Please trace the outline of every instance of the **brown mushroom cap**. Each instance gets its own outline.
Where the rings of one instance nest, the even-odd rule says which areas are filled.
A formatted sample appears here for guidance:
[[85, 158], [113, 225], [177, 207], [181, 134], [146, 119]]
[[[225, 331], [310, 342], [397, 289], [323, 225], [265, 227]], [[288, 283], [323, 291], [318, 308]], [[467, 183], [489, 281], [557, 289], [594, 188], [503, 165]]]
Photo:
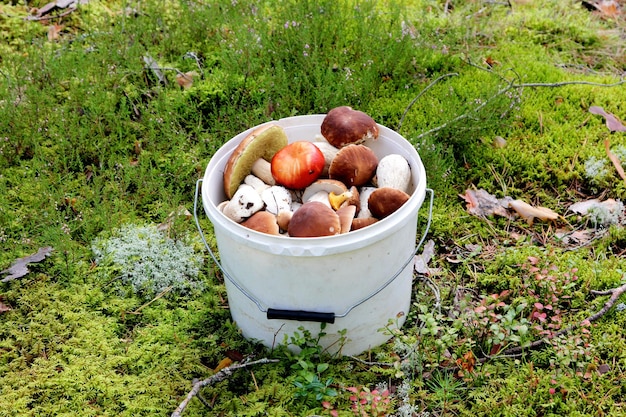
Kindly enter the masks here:
[[408, 194], [400, 190], [389, 187], [383, 187], [377, 189], [370, 194], [368, 201], [368, 207], [372, 215], [377, 218], [382, 219], [390, 215], [400, 208], [410, 197]]
[[259, 211], [246, 220], [240, 224], [245, 227], [263, 233], [274, 235], [279, 235], [279, 227], [277, 223], [276, 215], [266, 211]]
[[343, 182], [347, 187], [360, 186], [368, 183], [374, 175], [378, 164], [378, 159], [375, 153], [368, 147], [364, 145], [353, 145], [342, 147], [333, 160], [329, 168], [329, 174], [330, 178]]
[[244, 138], [234, 150], [228, 160], [224, 170], [223, 183], [225, 193], [228, 199], [232, 198], [239, 186], [247, 175], [251, 173], [253, 164], [260, 158], [270, 161], [275, 153], [287, 145], [288, 141], [285, 131], [282, 127], [274, 124], [269, 124], [257, 128]]
[[360, 143], [370, 138], [376, 139], [379, 134], [378, 126], [374, 120], [370, 116], [363, 112], [355, 110], [348, 106], [335, 107], [327, 113], [321, 125], [321, 133], [330, 144], [338, 148], [341, 148], [349, 144]]
[[305, 203], [294, 213], [289, 223], [288, 230], [289, 237], [317, 237], [335, 235], [341, 233], [341, 226], [339, 216], [330, 208], [322, 203], [313, 201]]
[[373, 217], [365, 217], [363, 218], [354, 218], [352, 222], [351, 229], [351, 231], [359, 230], [360, 229], [366, 227], [375, 223], [379, 220]]

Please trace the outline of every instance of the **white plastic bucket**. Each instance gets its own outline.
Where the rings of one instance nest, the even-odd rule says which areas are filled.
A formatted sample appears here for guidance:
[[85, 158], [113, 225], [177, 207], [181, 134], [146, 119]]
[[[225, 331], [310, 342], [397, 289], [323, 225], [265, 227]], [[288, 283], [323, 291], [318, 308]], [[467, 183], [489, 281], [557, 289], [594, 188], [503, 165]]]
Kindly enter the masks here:
[[[212, 223], [219, 253], [219, 264], [224, 274], [231, 316], [246, 338], [257, 340], [271, 348], [284, 341], [284, 335], [291, 336], [302, 326], [316, 336], [320, 331], [320, 322], [327, 322], [320, 344], [330, 352], [340, 352], [345, 355], [355, 355], [382, 344], [391, 337], [388, 331], [380, 331], [392, 322], [392, 327], [402, 325], [410, 307], [418, 211], [424, 201], [426, 189], [426, 175], [421, 159], [413, 146], [395, 131], [379, 125], [379, 138], [365, 143], [381, 158], [390, 153], [402, 154], [412, 167], [412, 197], [394, 214], [366, 228], [335, 236], [314, 238], [293, 238], [263, 234], [246, 228], [227, 218], [217, 209], [217, 205], [226, 199], [223, 189], [223, 174], [225, 165], [233, 150], [255, 127], [237, 135], [220, 148], [210, 160], [202, 181], [201, 196], [205, 212]], [[282, 125], [290, 142], [300, 140], [315, 141], [325, 115], [310, 115], [286, 118], [271, 122]]]

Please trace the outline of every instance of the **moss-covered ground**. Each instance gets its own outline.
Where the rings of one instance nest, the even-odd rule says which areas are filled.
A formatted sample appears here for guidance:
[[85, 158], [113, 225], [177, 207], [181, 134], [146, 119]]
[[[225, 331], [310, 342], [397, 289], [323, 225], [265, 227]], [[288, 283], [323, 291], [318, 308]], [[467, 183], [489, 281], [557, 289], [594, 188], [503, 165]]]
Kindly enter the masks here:
[[[29, 274], [0, 284], [0, 416], [170, 416], [192, 388], [192, 382], [210, 377], [230, 360], [268, 357], [279, 361], [242, 370], [201, 390], [182, 415], [265, 416], [354, 415], [351, 386], [366, 397], [363, 415], [432, 416], [620, 416], [626, 414], [626, 313], [620, 297], [599, 318], [588, 321], [610, 298], [593, 292], [624, 286], [626, 231], [622, 213], [604, 225], [567, 210], [571, 204], [593, 198], [624, 200], [626, 187], [608, 158], [604, 143], [626, 162], [625, 132], [610, 132], [603, 118], [588, 111], [594, 105], [622, 119], [626, 118], [625, 50], [626, 24], [618, 2], [532, 1], [225, 1], [92, 1], [42, 14], [43, 0], [0, 4], [0, 270], [48, 245], [55, 250], [45, 260], [29, 264]], [[243, 338], [230, 317], [225, 287], [220, 273], [198, 241], [195, 224], [183, 210], [192, 211], [195, 185], [215, 151], [237, 133], [263, 122], [287, 116], [323, 113], [338, 105], [351, 105], [405, 136], [419, 151], [436, 198], [429, 237], [435, 244], [428, 281], [416, 275], [412, 307], [404, 327], [386, 344], [356, 358], [321, 356], [312, 337], [297, 335], [293, 341], [307, 347], [299, 357], [280, 349], [271, 352]], [[124, 225], [162, 225], [170, 238], [185, 242], [205, 257], [195, 287], [173, 285], [162, 292], [134, 290], [117, 265], [95, 262], [94, 242], [112, 237]], [[469, 189], [483, 189], [497, 198], [511, 197], [558, 212], [558, 220], [527, 222], [520, 217], [472, 216], [462, 195]], [[374, 389], [390, 391], [389, 403], [365, 395]], [[193, 85], [183, 89], [176, 78], [193, 71]], [[202, 220], [211, 245], [215, 245], [208, 220]]]

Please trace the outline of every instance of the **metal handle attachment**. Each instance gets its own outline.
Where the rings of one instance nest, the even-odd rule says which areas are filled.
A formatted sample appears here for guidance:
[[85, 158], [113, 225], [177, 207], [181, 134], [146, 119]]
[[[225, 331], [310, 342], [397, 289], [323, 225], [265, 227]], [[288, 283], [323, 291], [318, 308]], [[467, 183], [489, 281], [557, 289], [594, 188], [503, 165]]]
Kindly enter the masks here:
[[338, 314], [327, 312], [318, 312], [295, 310], [276, 309], [269, 307], [265, 307], [265, 304], [251, 294], [225, 270], [208, 244], [205, 237], [197, 215], [198, 199], [200, 185], [203, 180], [199, 179], [196, 184], [193, 215], [201, 238], [213, 261], [223, 273], [224, 277], [240, 291], [245, 296], [256, 305], [260, 312], [266, 313], [268, 319], [277, 319], [318, 322], [327, 323], [334, 323], [335, 319], [345, 317], [355, 308], [366, 302], [378, 294], [391, 284], [411, 263], [424, 242], [431, 226], [434, 197], [434, 190], [427, 188], [425, 189], [430, 195], [428, 218], [425, 229], [416, 247], [411, 255], [394, 275], [370, 294], [351, 305], [342, 313]]

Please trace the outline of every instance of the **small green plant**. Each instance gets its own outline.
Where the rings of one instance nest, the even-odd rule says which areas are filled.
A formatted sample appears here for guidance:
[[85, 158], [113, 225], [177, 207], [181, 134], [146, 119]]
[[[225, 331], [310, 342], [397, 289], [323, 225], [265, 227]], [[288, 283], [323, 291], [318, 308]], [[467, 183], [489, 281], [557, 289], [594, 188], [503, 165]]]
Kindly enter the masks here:
[[335, 397], [337, 393], [336, 389], [332, 387], [333, 382], [333, 378], [329, 377], [326, 378], [322, 375], [329, 369], [330, 365], [327, 360], [330, 359], [320, 344], [320, 339], [325, 335], [324, 330], [327, 323], [322, 323], [317, 337], [313, 337], [310, 331], [303, 327], [299, 327], [300, 332], [296, 332], [290, 337], [285, 335], [285, 345], [293, 345], [299, 349], [299, 353], [293, 357], [294, 362], [291, 368], [295, 374], [295, 378], [293, 382], [296, 388], [294, 397], [301, 400], [308, 405], [313, 405], [320, 402], [327, 397]]
[[202, 287], [197, 279], [203, 260], [202, 256], [194, 251], [192, 246], [180, 240], [174, 240], [169, 238], [154, 225], [142, 225], [128, 224], [115, 231], [111, 237], [105, 238], [96, 238], [92, 244], [92, 250], [95, 256], [96, 263], [100, 266], [109, 268], [118, 274], [123, 283], [131, 286], [134, 292], [146, 297], [151, 297], [166, 290], [185, 291]]

